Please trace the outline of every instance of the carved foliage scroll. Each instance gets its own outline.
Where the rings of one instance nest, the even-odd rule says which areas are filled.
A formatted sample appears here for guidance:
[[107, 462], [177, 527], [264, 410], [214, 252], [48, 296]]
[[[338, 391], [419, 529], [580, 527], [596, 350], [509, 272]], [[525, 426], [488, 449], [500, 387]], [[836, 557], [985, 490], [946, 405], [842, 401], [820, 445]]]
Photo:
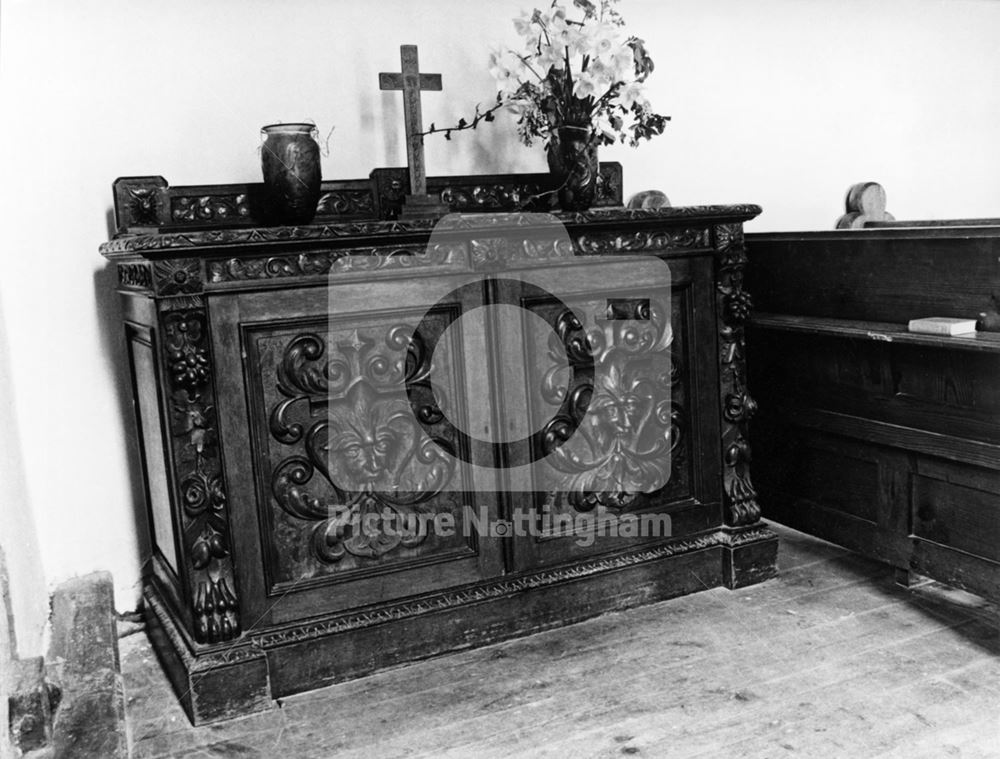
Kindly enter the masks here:
[[200, 642], [215, 642], [235, 637], [240, 631], [237, 599], [231, 555], [227, 500], [219, 444], [206, 310], [185, 298], [176, 310], [165, 310], [161, 316], [163, 364], [169, 389], [170, 421], [175, 476], [194, 625], [194, 636]]
[[353, 248], [262, 256], [244, 256], [206, 262], [210, 283], [249, 281], [342, 274], [361, 271], [370, 272], [446, 266], [460, 260], [464, 253], [464, 243], [430, 243], [426, 245], [394, 246], [380, 246], [364, 248]]
[[177, 196], [171, 198], [171, 217], [174, 222], [181, 223], [204, 224], [212, 222], [246, 222], [251, 218], [247, 192], [229, 194], [222, 193], [194, 196]]
[[657, 229], [625, 234], [619, 232], [582, 234], [575, 238], [575, 248], [582, 255], [602, 255], [620, 253], [646, 253], [676, 249], [690, 249], [709, 248], [710, 242], [708, 227], [670, 230]]
[[757, 494], [750, 477], [749, 469], [751, 453], [748, 441], [747, 423], [756, 410], [756, 403], [749, 394], [746, 381], [745, 324], [753, 307], [750, 295], [743, 288], [743, 273], [747, 261], [741, 224], [724, 224], [716, 226], [717, 268], [717, 306], [720, 347], [720, 377], [722, 412], [722, 438], [727, 522], [732, 525], [746, 525], [757, 521], [760, 516]]
[[[403, 549], [415, 549], [428, 539], [426, 515], [442, 505], [435, 500], [454, 475], [453, 441], [427, 434], [418, 421], [431, 426], [442, 420], [438, 404], [447, 403], [447, 388], [431, 387], [430, 349], [409, 324], [396, 325], [333, 329], [327, 334], [304, 331], [285, 343], [275, 370], [277, 401], [269, 406], [269, 433], [285, 453], [272, 468], [271, 492], [279, 507], [296, 522], [310, 523], [309, 549], [313, 558], [328, 566], [358, 567]], [[292, 537], [291, 549], [284, 554], [297, 551], [298, 542]]]
[[[674, 337], [671, 315], [660, 302], [642, 298], [618, 304], [629, 312], [602, 315], [591, 324], [582, 324], [579, 314], [590, 309], [561, 310], [549, 339], [549, 368], [540, 376], [537, 414], [546, 414], [569, 394], [568, 410], [553, 417], [543, 429], [542, 449], [554, 477], [544, 485], [549, 494], [547, 507], [559, 510], [563, 501], [577, 511], [618, 510], [640, 507], [651, 484], [666, 485], [680, 459], [685, 417], [682, 405], [681, 374], [673, 359]], [[581, 370], [592, 364], [593, 376]], [[566, 382], [575, 376], [572, 387]]]

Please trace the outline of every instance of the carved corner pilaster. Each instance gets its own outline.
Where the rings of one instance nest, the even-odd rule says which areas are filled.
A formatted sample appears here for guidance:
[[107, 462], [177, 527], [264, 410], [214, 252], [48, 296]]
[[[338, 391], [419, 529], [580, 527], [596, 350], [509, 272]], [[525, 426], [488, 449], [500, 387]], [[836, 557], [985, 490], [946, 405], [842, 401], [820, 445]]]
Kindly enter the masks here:
[[168, 397], [174, 492], [181, 532], [183, 575], [186, 579], [186, 593], [192, 617], [192, 634], [199, 643], [211, 643], [236, 637], [240, 633], [239, 612], [232, 558], [228, 508], [222, 459], [219, 448], [214, 379], [210, 347], [208, 315], [201, 298], [182, 297], [162, 301], [160, 316], [162, 363]]
[[720, 351], [720, 395], [722, 414], [723, 479], [726, 523], [732, 526], [748, 525], [760, 520], [760, 509], [750, 475], [751, 450], [748, 440], [748, 421], [756, 410], [756, 403], [748, 392], [746, 377], [745, 324], [753, 307], [750, 295], [743, 288], [744, 271], [747, 260], [744, 244], [742, 224], [734, 223], [715, 226], [717, 319]]

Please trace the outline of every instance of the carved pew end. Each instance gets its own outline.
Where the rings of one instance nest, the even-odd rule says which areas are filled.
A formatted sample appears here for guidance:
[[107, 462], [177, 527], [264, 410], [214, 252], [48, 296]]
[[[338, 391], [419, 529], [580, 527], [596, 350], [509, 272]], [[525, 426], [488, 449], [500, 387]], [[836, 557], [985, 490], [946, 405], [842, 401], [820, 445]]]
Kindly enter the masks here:
[[862, 182], [849, 187], [845, 202], [846, 213], [839, 218], [836, 224], [836, 229], [859, 229], [864, 227], [866, 222], [873, 221], [894, 221], [895, 217], [886, 211], [886, 194], [884, 188], [876, 182]]

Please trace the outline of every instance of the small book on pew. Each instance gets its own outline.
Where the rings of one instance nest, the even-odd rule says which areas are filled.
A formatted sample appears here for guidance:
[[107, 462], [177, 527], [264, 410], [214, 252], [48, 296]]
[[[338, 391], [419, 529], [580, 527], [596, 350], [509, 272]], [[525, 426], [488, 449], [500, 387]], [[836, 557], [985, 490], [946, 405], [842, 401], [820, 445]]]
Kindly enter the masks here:
[[968, 319], [944, 317], [929, 317], [910, 320], [908, 324], [908, 332], [948, 336], [967, 335], [976, 331], [976, 319]]

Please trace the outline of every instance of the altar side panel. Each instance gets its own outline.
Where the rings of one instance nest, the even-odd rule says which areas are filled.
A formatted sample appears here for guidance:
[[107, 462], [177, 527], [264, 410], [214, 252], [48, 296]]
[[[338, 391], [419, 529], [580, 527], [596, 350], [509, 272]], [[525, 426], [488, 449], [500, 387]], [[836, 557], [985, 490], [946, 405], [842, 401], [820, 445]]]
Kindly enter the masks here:
[[179, 574], [176, 543], [176, 530], [172, 512], [163, 433], [158, 389], [156, 360], [151, 331], [128, 324], [126, 330], [133, 374], [137, 421], [142, 443], [141, 448], [153, 544], [175, 575]]

